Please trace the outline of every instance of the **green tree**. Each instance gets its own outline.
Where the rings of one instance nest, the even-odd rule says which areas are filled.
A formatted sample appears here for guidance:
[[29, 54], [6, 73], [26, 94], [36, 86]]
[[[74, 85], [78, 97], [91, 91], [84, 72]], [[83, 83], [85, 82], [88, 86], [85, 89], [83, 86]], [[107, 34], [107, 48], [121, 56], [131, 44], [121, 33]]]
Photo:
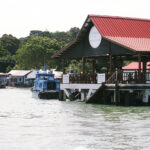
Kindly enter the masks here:
[[25, 69], [32, 69], [30, 68], [38, 69], [42, 67], [44, 65], [50, 66], [51, 68], [55, 66], [54, 60], [51, 59], [51, 57], [56, 51], [60, 49], [60, 47], [58, 43], [55, 39], [51, 39], [46, 37], [30, 37], [27, 42], [23, 45], [22, 46], [17, 52], [16, 57], [17, 62], [17, 66], [20, 66], [20, 68]]
[[20, 41], [15, 37], [14, 37], [11, 35], [4, 34], [1, 38], [0, 40], [3, 47], [5, 49], [9, 51], [11, 55], [14, 55], [19, 47], [19, 45]]
[[70, 42], [71, 41], [71, 37], [70, 34], [69, 34], [66, 32], [61, 32], [57, 31], [53, 33], [52, 34], [52, 38], [56, 39], [57, 41], [62, 42], [62, 41], [66, 43]]
[[5, 72], [10, 71], [6, 68], [11, 68], [15, 65], [15, 61], [8, 50], [4, 49], [0, 41], [0, 72]]
[[69, 32], [71, 36], [71, 40], [75, 39], [77, 35], [78, 34], [80, 29], [76, 27], [74, 27], [70, 29]]
[[29, 37], [30, 36], [41, 36], [39, 35], [43, 32], [39, 30], [31, 30], [30, 33]]
[[50, 31], [45, 31], [35, 30], [31, 30], [30, 33], [29, 37], [30, 36], [36, 36], [47, 37], [51, 38], [52, 37], [52, 33], [48, 32]]

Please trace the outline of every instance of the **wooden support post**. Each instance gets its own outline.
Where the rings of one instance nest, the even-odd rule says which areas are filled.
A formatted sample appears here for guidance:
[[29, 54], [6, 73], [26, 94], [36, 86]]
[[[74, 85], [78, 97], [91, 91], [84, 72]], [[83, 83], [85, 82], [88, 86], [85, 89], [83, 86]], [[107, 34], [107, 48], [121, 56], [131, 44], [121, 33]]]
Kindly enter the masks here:
[[119, 70], [119, 76], [118, 74], [119, 78], [118, 76], [120, 82], [123, 82], [123, 70], [122, 72], [123, 61], [120, 55], [120, 59]]
[[115, 84], [114, 96], [114, 100], [116, 104], [117, 107], [120, 103], [120, 93], [118, 83], [117, 81]]
[[112, 55], [110, 53], [109, 58], [109, 69], [110, 77], [112, 74], [112, 67], [113, 69], [112, 64]]
[[82, 73], [85, 74], [85, 66], [86, 58], [84, 56], [82, 59]]
[[65, 73], [65, 59], [62, 59], [62, 69], [64, 75]]
[[111, 47], [111, 41], [109, 44], [109, 78], [112, 74], [113, 67], [112, 64], [112, 60]]
[[146, 83], [146, 69], [147, 63], [144, 59], [143, 64], [143, 83]]
[[139, 69], [138, 70], [139, 82], [141, 83], [142, 82], [141, 79], [141, 53], [139, 53], [138, 56]]
[[95, 59], [93, 59], [92, 62], [92, 73], [94, 76], [95, 72]]
[[92, 62], [92, 70], [93, 82], [93, 83], [97, 82], [95, 80], [95, 59], [93, 59]]

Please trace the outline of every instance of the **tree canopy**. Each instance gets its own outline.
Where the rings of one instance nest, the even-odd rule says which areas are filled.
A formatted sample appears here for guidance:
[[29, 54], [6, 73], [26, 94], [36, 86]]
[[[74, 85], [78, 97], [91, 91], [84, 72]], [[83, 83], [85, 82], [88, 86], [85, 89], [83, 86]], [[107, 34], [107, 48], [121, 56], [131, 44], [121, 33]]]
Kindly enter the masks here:
[[50, 68], [56, 68], [61, 69], [61, 63], [57, 60], [53, 60], [52, 61], [51, 56], [59, 50], [76, 37], [79, 31], [79, 28], [75, 27], [74, 27], [69, 30], [70, 31], [62, 32], [57, 31], [55, 32], [44, 31], [36, 30], [31, 30], [29, 36], [18, 39], [15, 37], [11, 35], [4, 34], [0, 39], [0, 72], [6, 72], [11, 70], [12, 69], [38, 69], [42, 67], [43, 65], [47, 65]]
[[12, 55], [14, 55], [19, 47], [19, 45], [20, 41], [15, 37], [14, 37], [11, 35], [4, 34], [1, 38], [0, 40], [2, 45], [4, 49], [8, 50]]
[[52, 40], [46, 37], [30, 37], [27, 42], [19, 49], [18, 50], [16, 55], [17, 63], [18, 64], [19, 64], [21, 68], [26, 69], [32, 69], [30, 68], [38, 69], [42, 67], [40, 66], [46, 65], [51, 66], [53, 62], [53, 60], [51, 60], [51, 56], [55, 53], [56, 50], [60, 49], [59, 43], [54, 39]]
[[4, 49], [1, 42], [0, 43], [0, 72], [7, 72], [9, 68], [9, 66], [13, 67], [15, 65], [15, 61], [11, 55], [11, 54], [8, 50]]

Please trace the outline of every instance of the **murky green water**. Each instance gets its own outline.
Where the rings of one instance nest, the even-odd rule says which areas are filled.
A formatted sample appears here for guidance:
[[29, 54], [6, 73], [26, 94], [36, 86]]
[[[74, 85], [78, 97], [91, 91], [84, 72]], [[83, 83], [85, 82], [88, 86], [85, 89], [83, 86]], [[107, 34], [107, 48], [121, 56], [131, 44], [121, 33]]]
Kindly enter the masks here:
[[31, 91], [28, 89], [18, 89], [15, 88], [11, 89], [0, 89], [0, 150], [106, 150], [150, 150], [150, 107], [118, 107], [112, 106], [96, 105], [86, 104], [78, 102], [63, 102], [55, 100], [40, 100], [32, 98]]

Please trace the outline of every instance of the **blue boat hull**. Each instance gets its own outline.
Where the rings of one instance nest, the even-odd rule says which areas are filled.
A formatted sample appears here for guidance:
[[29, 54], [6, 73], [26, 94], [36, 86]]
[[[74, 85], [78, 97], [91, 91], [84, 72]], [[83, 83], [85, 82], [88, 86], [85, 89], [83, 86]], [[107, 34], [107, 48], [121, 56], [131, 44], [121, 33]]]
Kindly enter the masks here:
[[33, 92], [32, 90], [32, 97], [42, 99], [59, 99], [59, 92], [55, 91], [38, 91], [34, 90]]

